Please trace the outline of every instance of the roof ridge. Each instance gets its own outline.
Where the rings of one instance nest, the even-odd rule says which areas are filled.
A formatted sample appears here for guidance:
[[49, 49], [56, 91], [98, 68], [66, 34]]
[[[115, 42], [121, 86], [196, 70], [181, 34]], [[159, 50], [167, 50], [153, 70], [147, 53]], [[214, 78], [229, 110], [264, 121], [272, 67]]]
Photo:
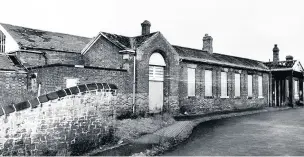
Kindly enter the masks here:
[[78, 35], [70, 34], [59, 32], [50, 31], [46, 30], [39, 29], [27, 27], [16, 25], [4, 23], [0, 23], [0, 25], [7, 25], [15, 27], [25, 28], [26, 29], [30, 29], [34, 30], [47, 32], [60, 34], [65, 35], [74, 36], [75, 37], [79, 37], [83, 38], [92, 39], [91, 37], [87, 37]]
[[206, 52], [208, 51], [204, 51], [199, 49], [187, 47], [178, 45], [172, 45], [173, 47], [177, 47], [189, 49], [199, 51]]
[[[236, 56], [229, 55], [220, 53], [213, 53], [213, 54], [226, 56], [238, 58], [243, 59], [255, 61], [262, 63], [264, 63], [264, 62], [257, 60], [247, 58]], [[193, 50], [204, 52], [208, 53], [206, 52], [208, 51], [201, 50], [199, 49], [186, 47], [177, 45], [171, 45], [174, 47], [179, 47], [188, 49]]]
[[123, 35], [112, 33], [100, 31], [102, 33], [110, 34], [124, 37], [128, 38], [132, 38], [131, 37]]
[[263, 63], [265, 62], [253, 59], [246, 58], [242, 57], [229, 55], [218, 53], [213, 53], [219, 55], [220, 55], [233, 57], [243, 59], [254, 61], [261, 62], [259, 63]]
[[146, 36], [153, 35], [157, 33], [159, 33], [159, 31], [155, 31], [157, 32], [154, 32], [144, 35], [133, 36], [129, 38], [134, 38]]

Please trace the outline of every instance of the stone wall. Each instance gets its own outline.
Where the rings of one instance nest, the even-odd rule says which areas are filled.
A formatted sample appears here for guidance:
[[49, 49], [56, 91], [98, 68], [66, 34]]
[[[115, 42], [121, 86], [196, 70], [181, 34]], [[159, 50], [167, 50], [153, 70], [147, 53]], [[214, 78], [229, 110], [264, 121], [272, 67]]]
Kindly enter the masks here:
[[28, 93], [27, 88], [27, 74], [23, 73], [11, 72], [0, 72], [0, 106], [5, 106], [11, 104], [17, 103], [29, 98], [30, 93]]
[[[181, 65], [180, 82], [179, 87], [180, 95], [179, 99], [182, 112], [186, 112], [194, 114], [198, 114], [207, 113], [218, 111], [234, 110], [252, 108], [257, 108], [261, 107], [268, 106], [269, 74], [265, 72], [249, 71], [243, 69], [227, 68], [228, 72], [228, 94], [229, 98], [221, 98], [221, 82], [220, 78], [221, 72], [224, 67], [201, 64], [198, 64], [196, 70], [196, 90], [195, 88], [196, 95], [192, 97], [188, 97], [187, 88], [187, 63], [183, 62]], [[213, 97], [205, 97], [205, 90], [204, 73], [205, 69], [212, 70], [212, 75], [213, 85], [212, 89], [213, 93]], [[240, 89], [241, 95], [240, 97], [234, 97], [235, 89], [235, 80], [234, 75], [238, 70], [238, 73], [241, 69], [240, 77], [241, 85], [240, 84], [241, 90]], [[248, 98], [248, 72], [253, 76], [253, 98]], [[262, 76], [263, 98], [258, 98], [258, 76]]]
[[[19, 110], [19, 107], [15, 107], [17, 111], [9, 114], [0, 116], [0, 155], [18, 155], [22, 156], [37, 155], [79, 155], [91, 149], [97, 148], [100, 146], [113, 141], [113, 131], [111, 127], [115, 121], [113, 121], [113, 109], [116, 103], [116, 98], [110, 93], [101, 93], [97, 94], [93, 94], [79, 95], [75, 95], [47, 102], [37, 106]], [[9, 112], [7, 107], [4, 112]]]

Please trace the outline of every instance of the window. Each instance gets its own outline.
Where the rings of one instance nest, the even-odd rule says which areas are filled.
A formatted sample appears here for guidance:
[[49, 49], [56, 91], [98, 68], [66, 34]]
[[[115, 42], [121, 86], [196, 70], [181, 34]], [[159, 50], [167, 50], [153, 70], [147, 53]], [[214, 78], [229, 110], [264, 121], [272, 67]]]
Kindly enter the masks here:
[[259, 98], [263, 98], [263, 91], [262, 87], [263, 89], [262, 84], [262, 76], [258, 76], [258, 88], [259, 88], [258, 92], [258, 96]]
[[212, 71], [210, 70], [205, 70], [205, 96], [212, 96]]
[[195, 69], [193, 68], [188, 68], [188, 96], [195, 96]]
[[240, 74], [235, 74], [235, 97], [240, 97], [240, 88], [241, 84], [240, 79]]
[[294, 87], [295, 99], [299, 99], [299, 95], [298, 84], [298, 80], [295, 80], [294, 83]]
[[77, 86], [79, 83], [79, 79], [73, 78], [69, 78], [67, 79], [66, 80], [66, 88], [71, 88], [69, 87]]
[[251, 98], [252, 96], [253, 91], [252, 93], [253, 90], [252, 85], [253, 84], [252, 79], [252, 75], [248, 75], [248, 97]]
[[34, 73], [30, 75], [31, 85], [31, 90], [34, 92], [36, 92], [37, 88], [37, 73]]
[[149, 80], [158, 81], [164, 81], [164, 67], [158, 66], [149, 66]]
[[0, 53], [4, 53], [5, 51], [5, 40], [6, 38], [4, 34], [0, 31]]
[[221, 98], [228, 98], [228, 85], [227, 87], [228, 84], [227, 79], [228, 75], [227, 77], [227, 72], [221, 72]]

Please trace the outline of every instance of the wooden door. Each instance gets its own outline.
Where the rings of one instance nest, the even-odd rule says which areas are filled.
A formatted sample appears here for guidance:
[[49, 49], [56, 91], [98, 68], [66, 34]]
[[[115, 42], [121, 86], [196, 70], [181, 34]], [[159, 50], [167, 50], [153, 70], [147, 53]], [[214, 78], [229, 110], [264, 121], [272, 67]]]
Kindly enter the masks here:
[[162, 111], [163, 107], [163, 89], [164, 71], [164, 67], [158, 66], [149, 66], [149, 112], [154, 113], [158, 113]]

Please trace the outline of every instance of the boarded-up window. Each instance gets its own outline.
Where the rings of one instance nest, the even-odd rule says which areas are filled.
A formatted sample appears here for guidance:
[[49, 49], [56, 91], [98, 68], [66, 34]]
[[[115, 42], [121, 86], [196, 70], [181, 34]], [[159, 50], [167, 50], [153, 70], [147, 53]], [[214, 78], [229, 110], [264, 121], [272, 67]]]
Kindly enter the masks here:
[[252, 75], [248, 75], [248, 97], [252, 97], [252, 92], [253, 94], [252, 90], [253, 92], [252, 83], [253, 85], [252, 79]]
[[210, 70], [205, 70], [205, 96], [212, 96], [212, 71]]
[[258, 86], [259, 90], [258, 91], [258, 95], [259, 97], [263, 97], [263, 93], [262, 80], [262, 76], [258, 76]]
[[195, 69], [193, 68], [188, 68], [188, 96], [195, 96]]
[[235, 74], [235, 96], [238, 97], [240, 96], [240, 84], [241, 86], [240, 78], [240, 74]]
[[227, 90], [228, 92], [227, 83], [227, 72], [221, 72], [221, 97], [228, 97], [228, 93]]

